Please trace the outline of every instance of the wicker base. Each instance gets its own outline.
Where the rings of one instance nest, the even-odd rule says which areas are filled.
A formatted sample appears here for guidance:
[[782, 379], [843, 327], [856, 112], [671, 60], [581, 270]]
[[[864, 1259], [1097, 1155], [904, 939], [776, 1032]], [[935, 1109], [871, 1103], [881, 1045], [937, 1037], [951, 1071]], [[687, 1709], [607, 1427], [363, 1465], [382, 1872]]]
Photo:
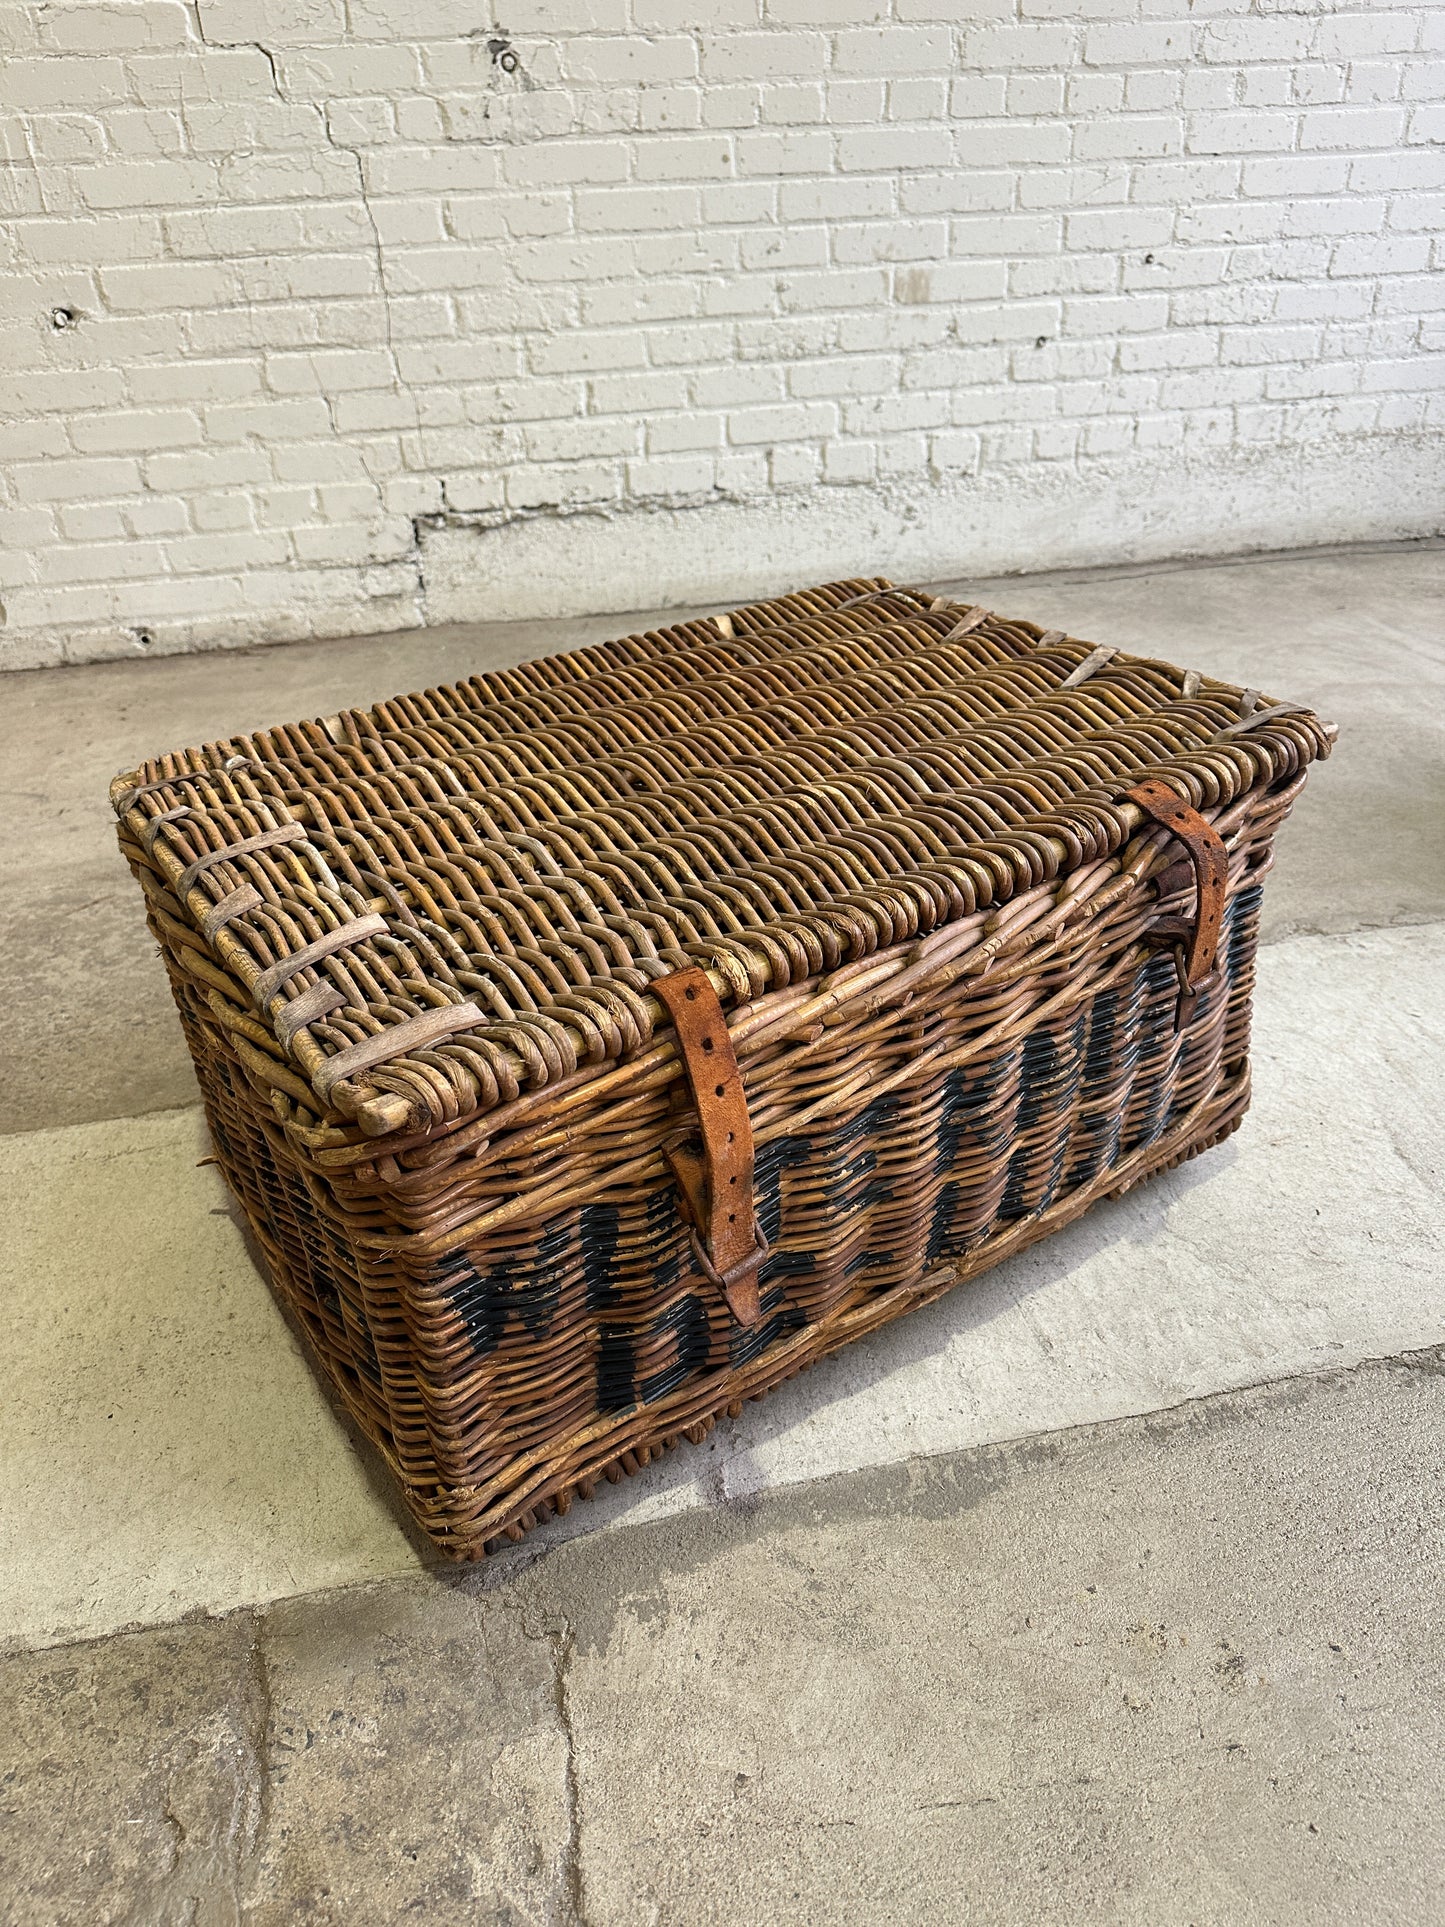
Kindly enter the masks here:
[[[738, 1418], [745, 1402], [756, 1402], [833, 1353], [910, 1311], [940, 1298], [1071, 1223], [1102, 1198], [1117, 1199], [1143, 1183], [1216, 1147], [1239, 1129], [1250, 1102], [1251, 1080], [1246, 1060], [1180, 1118], [1166, 1135], [1039, 1211], [990, 1238], [966, 1259], [935, 1267], [916, 1283], [876, 1296], [768, 1349], [751, 1367], [719, 1374], [712, 1393], [704, 1380], [689, 1387], [687, 1423], [667, 1427], [665, 1408], [650, 1407], [619, 1419], [612, 1428], [613, 1452], [553, 1497], [539, 1499], [497, 1535], [466, 1549], [467, 1560], [496, 1554], [545, 1521], [570, 1509], [574, 1496], [591, 1500], [601, 1482], [616, 1483], [637, 1473], [682, 1442], [701, 1444], [723, 1417]], [[330, 1359], [313, 1344], [311, 1323], [300, 1310], [309, 1300], [293, 1278], [281, 1250], [251, 1216], [250, 1223], [277, 1296], [325, 1381], [335, 1389], [348, 1416], [368, 1442], [385, 1450], [368, 1425], [365, 1407], [350, 1398]]]

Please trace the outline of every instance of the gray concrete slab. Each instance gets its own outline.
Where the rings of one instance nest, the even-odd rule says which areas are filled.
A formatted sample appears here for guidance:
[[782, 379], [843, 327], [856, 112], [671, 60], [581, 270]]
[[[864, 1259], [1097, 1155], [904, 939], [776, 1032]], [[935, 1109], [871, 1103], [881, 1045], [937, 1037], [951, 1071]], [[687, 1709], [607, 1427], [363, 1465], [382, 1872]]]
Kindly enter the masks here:
[[571, 1545], [548, 1559], [451, 1582], [398, 1581], [195, 1625], [0, 1661], [7, 1734], [0, 1895], [13, 1927], [137, 1923], [587, 1923], [901, 1923], [1277, 1927], [1358, 1917], [1376, 1927], [1429, 1927], [1445, 1918], [1445, 1694], [1437, 1661], [1445, 1449], [1445, 1353], [1200, 1402], [1160, 1415], [836, 1479]]
[[556, 1668], [549, 1642], [528, 1637], [516, 1612], [486, 1612], [462, 1593], [437, 1588], [333, 1596], [263, 1622], [247, 1615], [0, 1662], [0, 1696], [9, 1729], [0, 1833], [0, 1911], [7, 1922], [59, 1927], [284, 1927], [294, 1922], [525, 1921], [562, 1918], [572, 1869], [566, 1740], [555, 1703]]
[[0, 1188], [7, 1234], [0, 1248], [5, 1393], [0, 1412], [0, 1647], [79, 1637], [418, 1568], [419, 1560], [392, 1489], [354, 1449], [255, 1268], [219, 1171], [196, 1164], [209, 1151], [202, 1114], [195, 1109], [0, 1139]]
[[[613, 634], [658, 619], [654, 614], [548, 623], [479, 625], [237, 653], [131, 661], [9, 675], [0, 680], [0, 871], [8, 880], [0, 908], [0, 1006], [8, 1015], [0, 1046], [0, 1133], [168, 1108], [195, 1101], [195, 1086], [131, 880], [117, 856], [106, 794], [110, 776], [150, 753], [380, 697]], [[1287, 830], [1266, 906], [1266, 936], [1445, 917], [1445, 851], [1435, 830], [1445, 806], [1445, 545], [1423, 544], [1377, 550], [964, 584], [965, 591], [1009, 612], [1038, 616], [1086, 635], [1124, 642], [1313, 703], [1342, 725], [1341, 745]]]
[[[542, 1529], [539, 1547], [788, 1484], [1172, 1405], [1192, 1397], [1445, 1340], [1445, 1109], [1437, 1095], [1445, 1050], [1445, 925], [1286, 941], [1263, 953], [1256, 1019], [1256, 1101], [1242, 1131], [1217, 1150], [1092, 1213], [981, 1279], [819, 1366], [663, 1463]], [[0, 1139], [0, 1184], [15, 1202], [0, 1274], [13, 1315], [6, 1348], [12, 1391], [0, 1413], [0, 1639], [33, 1646], [417, 1568], [392, 1492], [336, 1423], [243, 1247], [218, 1172], [195, 1167], [204, 1143], [199, 1115], [188, 1111]]]

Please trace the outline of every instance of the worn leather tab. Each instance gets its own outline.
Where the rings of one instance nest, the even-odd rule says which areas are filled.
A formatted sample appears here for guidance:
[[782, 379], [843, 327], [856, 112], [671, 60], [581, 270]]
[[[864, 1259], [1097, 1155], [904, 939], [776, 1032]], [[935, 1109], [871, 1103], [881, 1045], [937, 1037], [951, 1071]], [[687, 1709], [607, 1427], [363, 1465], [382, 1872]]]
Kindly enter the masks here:
[[1228, 858], [1222, 839], [1209, 823], [1160, 778], [1147, 778], [1127, 792], [1125, 800], [1134, 802], [1149, 818], [1168, 829], [1187, 851], [1194, 873], [1197, 896], [1196, 914], [1182, 962], [1181, 1024], [1188, 1022], [1199, 994], [1214, 975], [1218, 943], [1222, 928], [1228, 881]]
[[754, 1200], [754, 1145], [745, 1092], [721, 1004], [705, 971], [691, 967], [654, 980], [649, 987], [673, 1019], [680, 1053], [699, 1117], [702, 1156], [685, 1146], [668, 1153], [694, 1227], [695, 1244], [704, 1272], [722, 1292], [733, 1316], [744, 1326], [755, 1326], [761, 1318], [758, 1272], [768, 1248], [757, 1221]]

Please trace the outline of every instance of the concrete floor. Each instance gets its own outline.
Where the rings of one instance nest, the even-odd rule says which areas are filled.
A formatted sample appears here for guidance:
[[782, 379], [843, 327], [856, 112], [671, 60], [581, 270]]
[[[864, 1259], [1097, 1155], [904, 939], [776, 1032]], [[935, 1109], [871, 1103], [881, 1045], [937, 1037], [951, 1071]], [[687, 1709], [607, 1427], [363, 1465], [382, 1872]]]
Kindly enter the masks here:
[[0, 1701], [10, 1711], [0, 1777], [0, 1917], [13, 1922], [785, 1921], [1445, 1922], [1445, 1696], [1439, 1683], [1445, 1147], [1445, 545], [1426, 545], [963, 585], [970, 598], [1308, 700], [1341, 724], [1340, 750], [1312, 779], [1267, 888], [1252, 1115], [1240, 1136], [839, 1359], [476, 1575], [436, 1571], [320, 1395], [247, 1258], [218, 1178], [202, 1169], [194, 1084], [104, 801], [109, 776], [149, 752], [458, 675], [629, 627], [612, 617], [32, 673], [0, 683], [4, 778], [0, 1113], [8, 1399], [0, 1416]]

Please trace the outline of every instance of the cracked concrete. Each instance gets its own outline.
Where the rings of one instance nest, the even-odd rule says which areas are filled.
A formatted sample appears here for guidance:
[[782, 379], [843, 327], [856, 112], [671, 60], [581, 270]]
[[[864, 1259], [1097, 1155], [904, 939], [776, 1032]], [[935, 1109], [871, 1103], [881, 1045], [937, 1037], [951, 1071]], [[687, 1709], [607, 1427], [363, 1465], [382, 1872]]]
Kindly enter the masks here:
[[971, 1922], [1050, 1927], [1092, 1918], [1158, 1927], [1444, 1922], [1445, 1720], [1438, 1647], [1445, 1302], [1439, 1097], [1445, 885], [1438, 829], [1445, 800], [1445, 548], [1424, 545], [965, 585], [969, 596], [1311, 700], [1343, 725], [1339, 753], [1313, 778], [1267, 887], [1253, 1117], [1237, 1139], [800, 1381], [709, 1439], [475, 1573], [429, 1570], [313, 1383], [245, 1255], [213, 1170], [198, 1171], [193, 1085], [103, 801], [109, 775], [152, 749], [382, 695], [617, 631], [617, 619], [450, 630], [226, 656], [137, 662], [8, 678], [0, 988], [9, 1012], [0, 1100], [12, 1277], [0, 1562], [0, 1916], [29, 1923], [436, 1923]]
[[13, 1927], [192, 1922], [378, 1927], [402, 1919], [628, 1927], [638, 1921], [1067, 1923], [1089, 1918], [1152, 1927], [1364, 1918], [1379, 1927], [1445, 1920], [1436, 1871], [1445, 1848], [1445, 1698], [1436, 1657], [1445, 1441], [1445, 1350], [1122, 1422], [861, 1473], [575, 1545], [507, 1569], [338, 1591], [228, 1618], [0, 1660], [0, 1700], [9, 1715], [0, 1883]]

